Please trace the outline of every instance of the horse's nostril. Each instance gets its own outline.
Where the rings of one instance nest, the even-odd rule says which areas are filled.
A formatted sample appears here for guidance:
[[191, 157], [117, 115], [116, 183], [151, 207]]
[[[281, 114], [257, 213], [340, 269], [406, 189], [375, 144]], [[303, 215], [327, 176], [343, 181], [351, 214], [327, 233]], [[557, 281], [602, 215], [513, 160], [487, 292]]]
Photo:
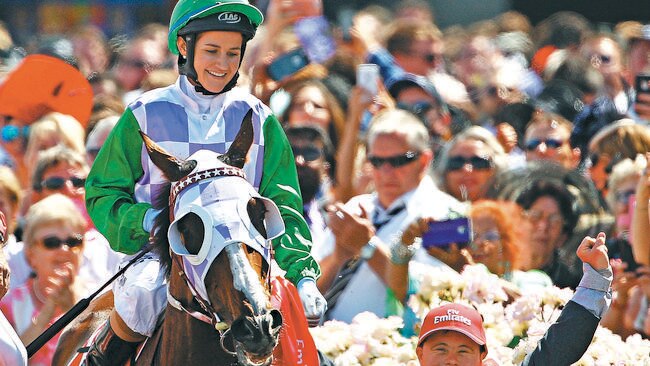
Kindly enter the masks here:
[[271, 329], [275, 330], [281, 327], [283, 323], [283, 319], [282, 315], [280, 311], [275, 309], [270, 310], [270, 315], [272, 320], [271, 325]]
[[231, 331], [235, 339], [241, 342], [250, 341], [255, 337], [256, 328], [254, 323], [246, 317], [240, 317], [233, 322], [231, 326]]

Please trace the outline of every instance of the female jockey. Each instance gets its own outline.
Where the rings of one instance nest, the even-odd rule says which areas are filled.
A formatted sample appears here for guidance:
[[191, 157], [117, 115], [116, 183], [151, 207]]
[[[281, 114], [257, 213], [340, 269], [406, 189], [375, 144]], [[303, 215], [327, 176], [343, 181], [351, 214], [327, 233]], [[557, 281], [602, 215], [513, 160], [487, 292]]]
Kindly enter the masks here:
[[[223, 154], [233, 140], [247, 111], [252, 108], [255, 137], [244, 169], [248, 179], [260, 194], [273, 200], [279, 207], [286, 229], [285, 234], [273, 242], [276, 260], [290, 281], [296, 284], [308, 319], [318, 320], [326, 309], [326, 302], [315, 286], [315, 280], [320, 274], [319, 266], [310, 254], [311, 236], [304, 218], [295, 165], [290, 147], [279, 122], [267, 106], [246, 91], [235, 87], [246, 46], [263, 20], [261, 12], [246, 0], [180, 0], [174, 8], [170, 22], [168, 41], [169, 50], [178, 55], [179, 77], [174, 85], [148, 92], [129, 105], [99, 153], [87, 179], [86, 200], [88, 211], [98, 230], [106, 236], [114, 250], [128, 254], [136, 254], [148, 241], [154, 218], [163, 207], [156, 206], [161, 188], [166, 182], [161, 173], [148, 158], [138, 131], [142, 130], [158, 144], [177, 157], [185, 159], [200, 147]], [[138, 343], [153, 333], [158, 318], [166, 305], [166, 283], [164, 270], [155, 254], [148, 253], [145, 260], [135, 264], [114, 284], [115, 308], [87, 356], [87, 365], [121, 365], [132, 356]]]

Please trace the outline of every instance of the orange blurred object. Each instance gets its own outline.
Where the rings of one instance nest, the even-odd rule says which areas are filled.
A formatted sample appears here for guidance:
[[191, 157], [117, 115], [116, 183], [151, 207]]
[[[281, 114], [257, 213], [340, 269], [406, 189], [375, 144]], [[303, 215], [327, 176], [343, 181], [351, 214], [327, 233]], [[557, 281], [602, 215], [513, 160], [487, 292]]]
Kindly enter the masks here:
[[27, 56], [12, 72], [8, 74], [0, 86], [0, 115], [9, 116], [29, 125], [47, 113], [54, 111], [74, 116], [85, 128], [88, 122], [91, 112], [93, 100], [93, 92], [90, 84], [80, 71], [62, 60], [49, 56], [36, 54]]
[[558, 48], [552, 45], [548, 45], [539, 49], [534, 55], [531, 61], [531, 67], [539, 76], [543, 76], [544, 70], [546, 66], [547, 61], [551, 54], [558, 50]]

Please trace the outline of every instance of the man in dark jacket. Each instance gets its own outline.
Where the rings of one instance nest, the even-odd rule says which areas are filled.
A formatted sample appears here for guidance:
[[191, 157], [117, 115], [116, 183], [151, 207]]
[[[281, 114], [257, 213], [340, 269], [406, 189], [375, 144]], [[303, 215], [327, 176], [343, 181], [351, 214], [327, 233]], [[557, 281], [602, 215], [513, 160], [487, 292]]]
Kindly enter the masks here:
[[[597, 238], [585, 237], [577, 250], [577, 254], [583, 262], [583, 277], [573, 297], [566, 305], [557, 321], [550, 327], [533, 352], [526, 357], [521, 366], [545, 365], [568, 366], [579, 360], [590, 344], [602, 315], [607, 309], [611, 301], [611, 281], [613, 277], [605, 244], [605, 233], [600, 233]], [[478, 311], [468, 306], [457, 304], [447, 304], [431, 310], [426, 316], [422, 326], [416, 352], [421, 365], [426, 366], [453, 364], [468, 366], [487, 366], [489, 361], [484, 361], [487, 351], [486, 339], [481, 315]]]

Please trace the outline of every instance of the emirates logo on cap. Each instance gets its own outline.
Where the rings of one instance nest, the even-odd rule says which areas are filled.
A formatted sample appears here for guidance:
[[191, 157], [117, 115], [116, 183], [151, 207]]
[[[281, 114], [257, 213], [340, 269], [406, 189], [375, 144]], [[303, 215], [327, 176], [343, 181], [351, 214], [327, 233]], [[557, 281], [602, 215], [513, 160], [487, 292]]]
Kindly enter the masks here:
[[462, 315], [461, 316], [459, 311], [452, 309], [448, 309], [446, 315], [442, 315], [436, 316], [434, 318], [434, 324], [437, 324], [442, 322], [455, 321], [463, 323], [469, 326], [473, 325], [472, 324], [470, 319]]
[[218, 20], [226, 23], [239, 23], [241, 19], [240, 15], [236, 13], [228, 12], [223, 12], [225, 13], [220, 13], [218, 17]]

